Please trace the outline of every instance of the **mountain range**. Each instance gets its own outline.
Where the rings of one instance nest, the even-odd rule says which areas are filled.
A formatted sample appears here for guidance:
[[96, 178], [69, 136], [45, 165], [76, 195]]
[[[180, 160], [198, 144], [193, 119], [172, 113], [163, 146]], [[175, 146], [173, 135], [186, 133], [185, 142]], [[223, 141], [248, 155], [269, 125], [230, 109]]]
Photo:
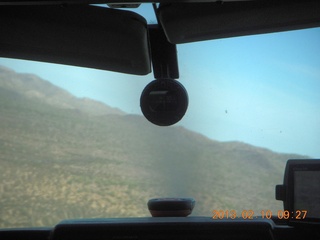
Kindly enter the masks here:
[[17, 73], [5, 67], [0, 67], [0, 212], [0, 227], [53, 226], [63, 219], [75, 218], [149, 216], [147, 205], [148, 199], [156, 197], [194, 197], [197, 203], [193, 214], [211, 216], [214, 209], [219, 210], [235, 209], [240, 215], [242, 210], [253, 209], [258, 216], [262, 210], [271, 210], [275, 212], [283, 206], [274, 199], [274, 186], [282, 183], [285, 164], [288, 159], [307, 157], [294, 154], [282, 154], [240, 142], [221, 142], [210, 139], [200, 134], [179, 126], [161, 127], [154, 126], [140, 115], [131, 115], [98, 101], [86, 98], [77, 98], [66, 91], [35, 75]]

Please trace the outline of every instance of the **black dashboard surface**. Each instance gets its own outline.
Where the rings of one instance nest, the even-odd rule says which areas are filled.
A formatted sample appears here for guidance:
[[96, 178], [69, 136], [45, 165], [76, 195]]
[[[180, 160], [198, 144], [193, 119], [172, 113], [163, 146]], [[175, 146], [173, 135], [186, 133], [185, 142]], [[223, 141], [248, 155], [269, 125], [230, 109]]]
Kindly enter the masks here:
[[245, 220], [241, 219], [233, 220], [229, 219], [215, 220], [209, 217], [169, 217], [157, 218], [148, 217], [144, 218], [123, 218], [64, 220], [52, 228], [9, 229], [4, 229], [0, 230], [0, 240], [86, 240], [145, 240], [149, 239], [160, 240], [182, 239], [191, 240], [195, 239], [200, 240], [218, 239], [229, 240], [265, 240], [288, 239], [319, 239], [319, 232], [318, 228], [310, 228], [307, 226], [289, 226], [283, 223], [277, 223], [270, 219], [263, 219]]

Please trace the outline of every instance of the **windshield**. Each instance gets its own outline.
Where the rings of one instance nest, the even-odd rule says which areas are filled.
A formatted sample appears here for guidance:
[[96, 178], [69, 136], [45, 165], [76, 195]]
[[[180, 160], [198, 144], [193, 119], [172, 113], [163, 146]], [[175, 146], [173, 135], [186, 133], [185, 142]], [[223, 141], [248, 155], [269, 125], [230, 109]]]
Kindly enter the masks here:
[[180, 122], [170, 127], [161, 127], [151, 124], [142, 116], [139, 104], [140, 95], [146, 85], [154, 79], [152, 74], [145, 76], [136, 76], [85, 68], [4, 58], [0, 58], [0, 180], [0, 227], [53, 226], [63, 219], [78, 218], [122, 217], [150, 216], [147, 207], [148, 199], [156, 197], [192, 197], [197, 201], [192, 215], [212, 216], [214, 210], [233, 210], [240, 214], [244, 211], [253, 211], [255, 216], [262, 215], [269, 210], [275, 215], [284, 206], [274, 198], [274, 185], [282, 183], [285, 164], [289, 158], [319, 158], [320, 132], [319, 122], [320, 118], [320, 28], [233, 38], [178, 45], [180, 81], [189, 93], [189, 106], [186, 114]]

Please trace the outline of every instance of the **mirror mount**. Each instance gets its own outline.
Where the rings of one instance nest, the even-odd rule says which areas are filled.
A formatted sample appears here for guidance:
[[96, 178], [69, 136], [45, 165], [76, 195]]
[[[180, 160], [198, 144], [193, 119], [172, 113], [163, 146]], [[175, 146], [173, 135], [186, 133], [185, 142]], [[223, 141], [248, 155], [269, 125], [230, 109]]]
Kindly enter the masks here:
[[179, 76], [176, 45], [169, 43], [162, 29], [157, 25], [151, 25], [149, 28], [149, 36], [151, 49], [152, 63], [155, 80], [149, 83], [142, 92], [140, 100], [140, 105], [143, 115], [153, 124], [161, 126], [167, 126], [175, 124], [183, 118], [188, 106], [188, 95], [183, 85], [176, 80]]
[[162, 28], [158, 25], [149, 25], [148, 27], [151, 51], [152, 65], [155, 79], [178, 79], [179, 77], [178, 61], [177, 54], [176, 45], [168, 42], [167, 38]]

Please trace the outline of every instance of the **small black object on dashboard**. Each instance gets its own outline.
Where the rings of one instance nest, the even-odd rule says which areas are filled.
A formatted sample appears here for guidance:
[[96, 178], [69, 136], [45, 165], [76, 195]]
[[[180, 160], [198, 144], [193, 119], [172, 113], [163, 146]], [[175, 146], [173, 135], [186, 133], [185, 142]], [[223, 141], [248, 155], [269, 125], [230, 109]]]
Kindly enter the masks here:
[[155, 199], [150, 199], [148, 202], [148, 208], [150, 212], [153, 217], [185, 217], [191, 214], [193, 209], [195, 205], [195, 200], [192, 198], [153, 198]]

